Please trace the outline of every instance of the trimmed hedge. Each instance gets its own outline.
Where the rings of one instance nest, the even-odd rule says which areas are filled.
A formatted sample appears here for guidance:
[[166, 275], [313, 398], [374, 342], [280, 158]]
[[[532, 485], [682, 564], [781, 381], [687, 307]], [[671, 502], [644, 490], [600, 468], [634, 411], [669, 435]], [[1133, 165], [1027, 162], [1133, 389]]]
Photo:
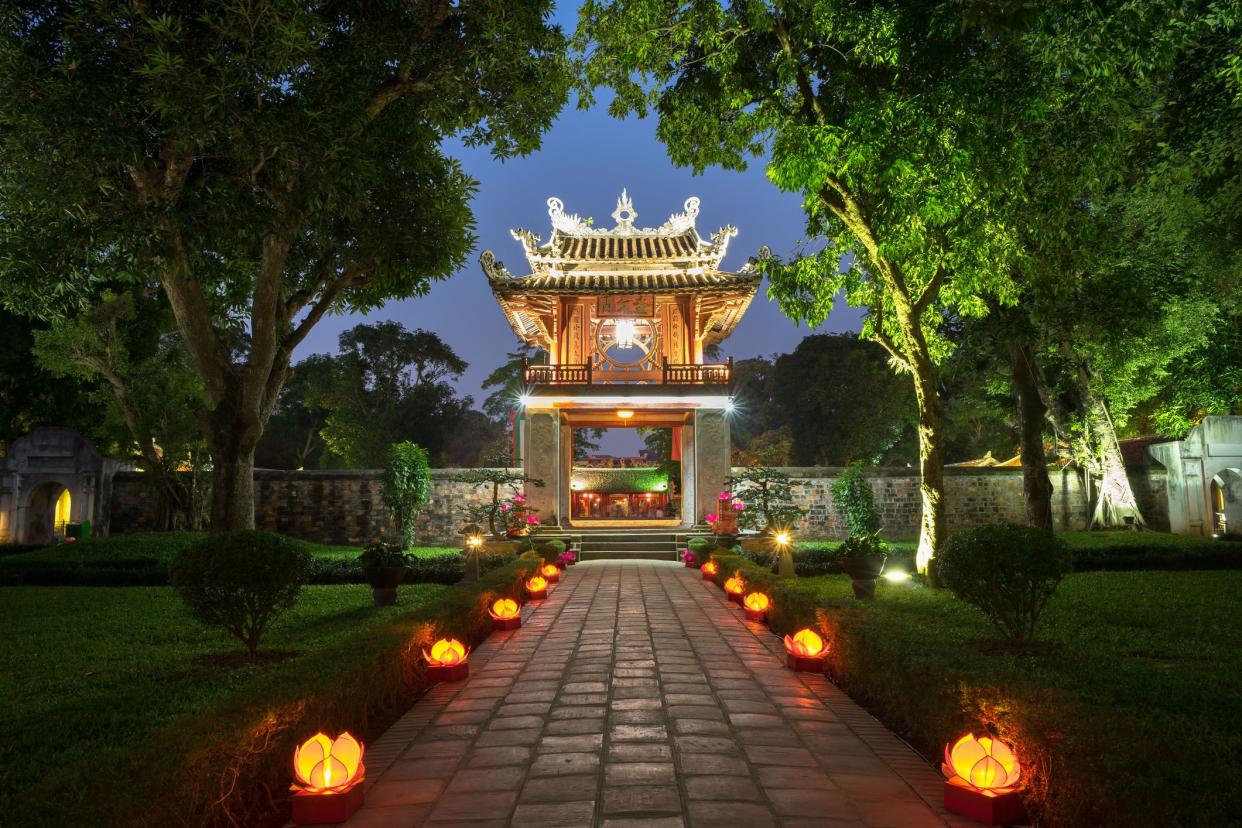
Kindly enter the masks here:
[[767, 622], [770, 629], [779, 635], [795, 632], [801, 628], [817, 626], [815, 601], [803, 591], [796, 589], [797, 579], [780, 577], [767, 568], [760, 566], [744, 555], [715, 552], [709, 558], [717, 564], [717, 572], [714, 578], [715, 583], [723, 588], [725, 581], [738, 574], [746, 581], [748, 588], [756, 588], [766, 593], [771, 601], [767, 616]]
[[296, 746], [319, 730], [334, 734], [347, 729], [365, 741], [375, 738], [429, 687], [421, 651], [439, 636], [453, 636], [472, 646], [484, 640], [492, 629], [486, 607], [499, 596], [521, 598], [523, 581], [536, 569], [539, 560], [531, 554], [487, 574], [478, 583], [452, 588], [438, 601], [347, 637], [335, 645], [289, 664], [221, 704], [185, 717], [149, 738], [139, 749], [100, 756], [84, 756], [74, 765], [49, 775], [22, 796], [40, 805], [25, 811], [33, 827], [78, 824], [85, 813], [98, 825], [182, 825], [190, 815], [197, 825], [261, 825], [282, 823], [288, 818], [291, 757]]
[[18, 543], [6, 543], [0, 545], [0, 557], [4, 557], [38, 551], [43, 549], [48, 545], [44, 544]]
[[1242, 542], [1175, 535], [1167, 533], [1145, 531], [1141, 532], [1118, 532], [1074, 533], [1065, 537], [1074, 552], [1074, 571], [1184, 570], [1242, 569]]

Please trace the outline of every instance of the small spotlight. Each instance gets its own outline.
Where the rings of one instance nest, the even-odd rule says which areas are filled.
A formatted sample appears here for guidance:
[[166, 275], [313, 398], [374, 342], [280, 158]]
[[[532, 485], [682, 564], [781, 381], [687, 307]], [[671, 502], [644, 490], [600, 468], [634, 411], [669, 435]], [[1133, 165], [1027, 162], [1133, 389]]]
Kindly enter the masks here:
[[531, 397], [527, 394], [522, 394], [519, 398], [519, 403], [522, 408], [528, 407], [531, 401]]
[[634, 411], [628, 410], [622, 409], [624, 410], [619, 410], [615, 413], [620, 419], [627, 420], [634, 416]]
[[903, 570], [891, 570], [883, 573], [884, 578], [891, 583], [903, 583], [909, 581], [911, 577], [910, 573]]
[[791, 540], [791, 535], [787, 532], [780, 532], [775, 535], [775, 543], [781, 546], [785, 546], [789, 544]]
[[726, 413], [733, 413], [736, 409], [737, 406], [732, 398], [729, 398], [726, 404], [724, 409]]

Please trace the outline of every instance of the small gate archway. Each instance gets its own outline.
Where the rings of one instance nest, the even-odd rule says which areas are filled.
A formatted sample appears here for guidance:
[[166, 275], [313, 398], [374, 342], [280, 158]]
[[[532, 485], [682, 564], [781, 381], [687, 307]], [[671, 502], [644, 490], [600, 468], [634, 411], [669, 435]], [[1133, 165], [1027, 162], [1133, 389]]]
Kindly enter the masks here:
[[48, 481], [39, 484], [30, 490], [25, 506], [25, 523], [21, 536], [26, 543], [51, 543], [57, 534], [63, 535], [65, 526], [71, 519], [72, 498], [67, 487], [58, 481]]
[[1212, 534], [1220, 536], [1242, 534], [1242, 469], [1228, 468], [1213, 476], [1210, 483], [1210, 500], [1212, 511]]

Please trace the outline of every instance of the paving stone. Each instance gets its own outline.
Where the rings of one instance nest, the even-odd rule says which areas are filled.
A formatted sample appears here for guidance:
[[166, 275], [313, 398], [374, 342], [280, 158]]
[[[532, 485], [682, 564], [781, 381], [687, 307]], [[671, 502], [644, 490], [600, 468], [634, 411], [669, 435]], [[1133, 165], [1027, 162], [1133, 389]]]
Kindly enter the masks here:
[[493, 767], [511, 765], [524, 765], [529, 763], [532, 752], [532, 747], [523, 745], [515, 745], [513, 746], [501, 746], [485, 747], [477, 750], [468, 755], [465, 766], [472, 768]]
[[507, 819], [517, 799], [517, 791], [481, 792], [445, 794], [438, 799], [430, 815], [432, 821], [441, 820], [449, 820], [460, 821], [464, 820]]
[[519, 798], [521, 802], [555, 802], [595, 799], [599, 782], [598, 776], [594, 774], [571, 775], [533, 777], [523, 784]]
[[610, 816], [624, 814], [641, 814], [682, 813], [682, 807], [680, 795], [676, 786], [670, 785], [626, 785], [628, 786], [605, 787], [603, 795], [603, 813]]
[[598, 753], [570, 753], [543, 754], [538, 756], [530, 766], [530, 776], [549, 776], [594, 773], [599, 769], [600, 759]]
[[738, 802], [691, 802], [688, 806], [689, 828], [775, 828], [776, 822], [771, 812], [766, 807], [757, 804]]
[[658, 783], [674, 785], [676, 781], [674, 766], [672, 762], [640, 762], [618, 763], [611, 762], [605, 766], [605, 784], [609, 786], [616, 786], [632, 784], [649, 784]]
[[637, 742], [633, 743], [618, 743], [610, 744], [608, 750], [608, 762], [650, 762], [671, 761], [673, 756], [671, 747], [667, 744], [652, 742], [646, 743]]
[[595, 800], [577, 802], [538, 803], [534, 804], [527, 803], [519, 804], [514, 813], [512, 824], [517, 825], [543, 826], [547, 828], [579, 828], [592, 825], [595, 808]]
[[451, 793], [478, 791], [493, 791], [516, 790], [521, 787], [522, 782], [526, 775], [526, 768], [522, 766], [465, 769], [457, 772], [450, 781], [446, 790]]

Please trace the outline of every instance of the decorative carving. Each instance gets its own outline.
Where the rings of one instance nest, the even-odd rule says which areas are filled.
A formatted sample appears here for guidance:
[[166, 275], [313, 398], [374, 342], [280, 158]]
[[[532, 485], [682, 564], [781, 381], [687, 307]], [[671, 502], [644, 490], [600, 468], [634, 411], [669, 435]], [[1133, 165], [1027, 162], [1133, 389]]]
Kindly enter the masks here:
[[737, 227], [731, 225], [727, 225], [715, 232], [711, 237], [715, 252], [722, 260], [726, 254], [730, 239], [737, 235], [738, 231]]
[[[674, 214], [659, 227], [640, 228], [633, 226], [638, 214], [627, 192], [624, 188], [612, 216], [617, 223], [612, 229], [599, 229], [592, 227], [592, 219], [565, 213], [562, 200], [554, 196], [548, 199], [549, 214], [553, 228], [563, 234], [574, 236], [617, 237], [631, 236], [646, 237], [664, 237], [681, 235], [693, 229], [700, 210], [700, 199], [694, 195], [686, 199], [682, 213]], [[719, 233], [729, 231], [729, 237], [737, 233], [736, 228], [723, 228]], [[556, 241], [554, 234], [551, 244], [555, 245]]]
[[495, 254], [489, 250], [485, 250], [480, 254], [479, 261], [484, 272], [490, 281], [499, 281], [512, 280], [517, 278], [507, 271], [502, 262], [496, 259]]
[[763, 245], [758, 250], [755, 256], [749, 258], [747, 262], [739, 269], [738, 274], [753, 274], [756, 270], [758, 264], [774, 257], [769, 246]]
[[633, 225], [638, 215], [625, 188], [619, 198], [615, 209], [611, 215], [616, 223], [613, 232], [622, 235], [630, 235], [633, 230]]
[[525, 254], [529, 257], [533, 255], [537, 255], [540, 240], [537, 234], [523, 228], [518, 228], [510, 231], [513, 238], [522, 244]]
[[583, 220], [578, 214], [565, 214], [563, 202], [558, 197], [550, 197], [547, 202], [549, 210], [549, 214], [553, 228], [569, 235], [598, 235], [605, 231], [592, 230], [589, 224], [591, 219]]
[[691, 196], [684, 202], [684, 213], [674, 214], [658, 229], [664, 233], [671, 235], [679, 235], [684, 233], [695, 226], [695, 222], [700, 210], [700, 199], [696, 196]]

